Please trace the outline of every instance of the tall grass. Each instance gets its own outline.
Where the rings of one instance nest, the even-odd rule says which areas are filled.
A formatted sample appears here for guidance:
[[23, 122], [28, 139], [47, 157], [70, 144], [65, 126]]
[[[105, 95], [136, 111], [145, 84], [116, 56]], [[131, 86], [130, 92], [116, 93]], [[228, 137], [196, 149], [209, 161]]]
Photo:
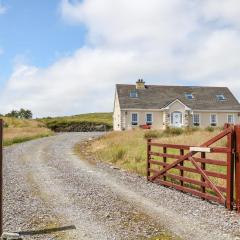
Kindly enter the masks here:
[[52, 135], [53, 135], [53, 132], [45, 127], [45, 125], [41, 122], [34, 120], [25, 120], [14, 118], [7, 117], [3, 117], [4, 122], [3, 141], [4, 146], [8, 146], [16, 143], [20, 143], [26, 141], [27, 141], [38, 138], [45, 137]]
[[[96, 159], [114, 164], [121, 168], [137, 173], [141, 175], [146, 175], [146, 138], [156, 138], [153, 140], [162, 143], [179, 144], [194, 145], [198, 146], [207, 140], [210, 139], [218, 133], [220, 132], [220, 129], [214, 128], [214, 131], [210, 131], [196, 128], [191, 129], [187, 128], [180, 131], [175, 129], [168, 129], [164, 131], [145, 130], [141, 130], [118, 132], [114, 132], [110, 133], [103, 137], [90, 143], [89, 150], [90, 148], [90, 154], [92, 154]], [[222, 169], [218, 166], [207, 166], [209, 170], [218, 171], [224, 173], [226, 168]], [[211, 153], [211, 159], [220, 159], [223, 157], [216, 154]], [[172, 150], [168, 149], [168, 153], [173, 154], [179, 154], [179, 150], [173, 149]], [[223, 139], [217, 143], [221, 146], [226, 146], [226, 139]], [[155, 147], [154, 151], [163, 151], [159, 147]], [[222, 185], [223, 184], [220, 180], [219, 184]]]

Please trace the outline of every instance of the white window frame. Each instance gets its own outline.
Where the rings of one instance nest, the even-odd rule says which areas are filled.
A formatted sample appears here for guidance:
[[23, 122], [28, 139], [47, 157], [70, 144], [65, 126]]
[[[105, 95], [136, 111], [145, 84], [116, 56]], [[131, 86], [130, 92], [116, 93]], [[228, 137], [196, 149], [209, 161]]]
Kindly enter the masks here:
[[[225, 101], [226, 99], [225, 95], [223, 94], [217, 94], [216, 97], [218, 101]], [[220, 100], [220, 98], [221, 98], [221, 99]]]
[[[200, 126], [201, 119], [200, 118], [200, 114], [198, 113], [193, 113], [193, 125], [196, 126], [195, 124], [199, 124], [197, 125]], [[194, 119], [195, 121], [194, 116], [194, 115], [198, 115], [199, 122], [195, 122]]]
[[[131, 115], [131, 125], [134, 126], [138, 126], [139, 124], [139, 114], [136, 112], [132, 112]], [[137, 118], [137, 121], [133, 121], [133, 114], [136, 114]], [[132, 124], [135, 123], [137, 124]]]
[[[195, 99], [194, 98], [194, 97], [192, 93], [185, 93], [185, 97], [189, 100]], [[188, 97], [191, 96], [190, 98]]]
[[[215, 124], [216, 127], [218, 124], [218, 117], [216, 113], [211, 113], [210, 116], [210, 124], [212, 127], [212, 124]], [[212, 122], [212, 116], [215, 115], [216, 117], [216, 122]]]
[[[130, 98], [138, 98], [138, 92], [135, 90], [131, 90], [130, 93]], [[133, 97], [132, 94], [135, 94]]]
[[[236, 123], [235, 122], [234, 114], [227, 114], [227, 123], [232, 124]], [[229, 116], [232, 116], [232, 122], [229, 122]]]
[[[153, 114], [154, 113], [148, 112], [145, 114], [145, 121], [147, 125], [152, 125], [153, 123]], [[151, 119], [152, 121], [150, 122], [147, 121], [147, 115], [150, 114], [151, 115]], [[150, 124], [147, 123], [152, 123]]]

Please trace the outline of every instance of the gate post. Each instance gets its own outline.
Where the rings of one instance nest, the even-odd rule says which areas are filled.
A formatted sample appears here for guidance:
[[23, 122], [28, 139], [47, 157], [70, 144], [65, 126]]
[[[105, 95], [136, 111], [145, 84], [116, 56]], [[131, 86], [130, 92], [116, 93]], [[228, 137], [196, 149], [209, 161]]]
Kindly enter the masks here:
[[227, 144], [228, 150], [230, 150], [231, 151], [227, 153], [227, 188], [226, 203], [226, 207], [230, 210], [234, 209], [233, 208], [233, 199], [234, 173], [234, 153], [233, 155], [234, 149], [234, 130], [231, 125], [228, 124], [227, 128], [231, 128], [232, 131], [227, 135]]
[[240, 214], [240, 125], [235, 125], [235, 159], [235, 189], [236, 205], [236, 209]]
[[153, 139], [147, 139], [147, 165], [146, 174], [147, 180], [149, 180], [150, 174], [150, 169], [149, 171], [150, 168], [151, 153], [150, 155], [151, 148], [151, 140]]
[[2, 161], [3, 163], [3, 121], [4, 120], [0, 119], [0, 237], [2, 236], [3, 230], [3, 166], [1, 165], [3, 165]]

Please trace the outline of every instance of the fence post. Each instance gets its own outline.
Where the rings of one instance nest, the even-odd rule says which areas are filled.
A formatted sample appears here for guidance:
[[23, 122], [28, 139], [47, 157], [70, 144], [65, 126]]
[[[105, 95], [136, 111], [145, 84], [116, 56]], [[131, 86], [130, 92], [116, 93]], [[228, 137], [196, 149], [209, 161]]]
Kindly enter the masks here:
[[[166, 154], [167, 152], [167, 148], [165, 147], [163, 147], [163, 153]], [[166, 163], [167, 162], [167, 158], [165, 157], [163, 157], [163, 162]], [[166, 181], [166, 176], [165, 177], [164, 175], [163, 180]], [[162, 167], [165, 168], [165, 166]]]
[[[181, 158], [184, 154], [184, 149], [180, 149], [180, 152]], [[180, 170], [180, 176], [183, 177], [184, 175], [184, 171], [182, 170]], [[180, 184], [182, 187], [184, 184], [184, 183], [181, 179]], [[184, 164], [184, 161], [180, 163], [180, 167], [181, 165], [183, 168]]]
[[2, 236], [3, 230], [3, 162], [2, 164], [3, 160], [3, 121], [4, 120], [0, 119], [0, 237]]
[[150, 174], [150, 167], [151, 153], [150, 155], [151, 149], [151, 143], [152, 139], [147, 139], [147, 165], [146, 174], [147, 180], [149, 180]]
[[239, 214], [240, 212], [240, 125], [235, 125], [235, 191], [236, 205], [236, 209]]
[[227, 153], [227, 186], [226, 203], [226, 207], [230, 210], [234, 209], [233, 208], [233, 185], [234, 177], [234, 156], [233, 152], [234, 148], [234, 130], [233, 132], [232, 126], [228, 125], [228, 127], [232, 129], [232, 130], [227, 136], [227, 146], [230, 151], [230, 152]]
[[[202, 162], [201, 165], [202, 170], [205, 171], [206, 169], [206, 163]], [[205, 152], [201, 152], [201, 158], [204, 159], [206, 158], [206, 153]], [[203, 194], [204, 193], [206, 192], [205, 186], [201, 186], [201, 190]], [[205, 183], [205, 179], [201, 174], [201, 182], [204, 183]], [[204, 199], [206, 198], [201, 198]]]

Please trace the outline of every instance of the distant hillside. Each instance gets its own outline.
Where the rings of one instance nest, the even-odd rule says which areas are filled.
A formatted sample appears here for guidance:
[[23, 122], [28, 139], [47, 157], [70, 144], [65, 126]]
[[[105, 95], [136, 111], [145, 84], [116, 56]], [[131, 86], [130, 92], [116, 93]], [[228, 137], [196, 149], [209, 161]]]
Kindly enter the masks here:
[[20, 119], [12, 117], [1, 117], [4, 121], [4, 144], [5, 146], [30, 140], [42, 137], [53, 135], [53, 132], [47, 128], [46, 128], [45, 124], [36, 120], [30, 120]]
[[90, 113], [86, 114], [83, 114], [71, 116], [57, 117], [52, 118], [50, 117], [39, 119], [42, 122], [49, 128], [54, 131], [59, 132], [74, 132], [78, 131], [79, 132], [84, 131], [82, 132], [93, 131], [107, 131], [112, 130], [112, 113]]

